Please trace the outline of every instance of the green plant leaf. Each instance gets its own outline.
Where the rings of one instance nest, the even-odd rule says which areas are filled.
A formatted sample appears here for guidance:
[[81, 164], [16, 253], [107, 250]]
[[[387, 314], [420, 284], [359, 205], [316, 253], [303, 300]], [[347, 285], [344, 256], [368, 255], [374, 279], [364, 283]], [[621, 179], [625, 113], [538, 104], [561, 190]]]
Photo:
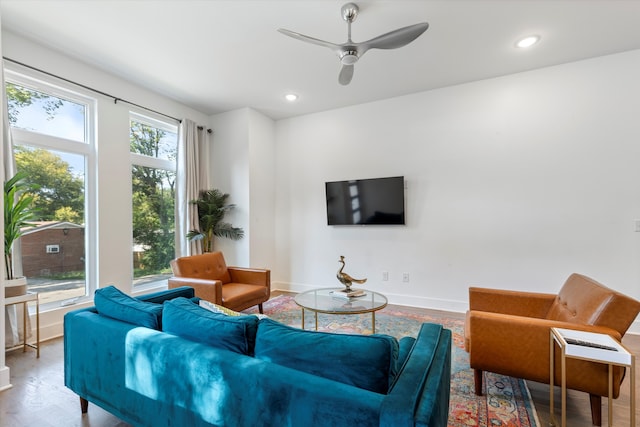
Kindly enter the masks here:
[[223, 221], [225, 214], [235, 208], [235, 204], [226, 204], [230, 194], [226, 194], [217, 189], [204, 190], [199, 193], [199, 198], [195, 200], [190, 201], [190, 203], [197, 206], [199, 222], [199, 230], [190, 230], [186, 236], [189, 241], [202, 241], [203, 252], [209, 252], [213, 250], [213, 240], [214, 236], [238, 240], [244, 237], [244, 232], [242, 228], [234, 227], [230, 224]]

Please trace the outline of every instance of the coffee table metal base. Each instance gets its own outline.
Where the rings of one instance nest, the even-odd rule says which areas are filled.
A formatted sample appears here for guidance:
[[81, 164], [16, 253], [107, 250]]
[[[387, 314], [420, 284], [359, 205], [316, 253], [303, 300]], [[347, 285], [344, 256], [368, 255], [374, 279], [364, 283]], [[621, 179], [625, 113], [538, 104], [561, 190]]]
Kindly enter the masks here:
[[[305, 330], [305, 308], [301, 306], [302, 314], [301, 325], [301, 329]], [[375, 328], [376, 323], [375, 320], [375, 311], [373, 311], [372, 313], [371, 311], [372, 319], [372, 333], [374, 334], [376, 333]], [[315, 329], [317, 332], [318, 328], [318, 312], [310, 309], [309, 310], [314, 312], [315, 320]], [[351, 314], [358, 314], [356, 313], [348, 313]], [[342, 313], [345, 314], [347, 313]]]

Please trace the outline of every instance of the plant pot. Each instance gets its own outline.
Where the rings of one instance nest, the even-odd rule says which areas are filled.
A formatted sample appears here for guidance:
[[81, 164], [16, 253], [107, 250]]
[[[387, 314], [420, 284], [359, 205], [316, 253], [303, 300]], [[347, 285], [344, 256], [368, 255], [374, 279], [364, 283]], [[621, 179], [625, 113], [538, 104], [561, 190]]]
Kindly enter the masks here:
[[26, 277], [20, 277], [15, 279], [9, 280], [4, 280], [4, 288], [5, 298], [7, 298], [24, 295], [27, 293], [27, 281]]

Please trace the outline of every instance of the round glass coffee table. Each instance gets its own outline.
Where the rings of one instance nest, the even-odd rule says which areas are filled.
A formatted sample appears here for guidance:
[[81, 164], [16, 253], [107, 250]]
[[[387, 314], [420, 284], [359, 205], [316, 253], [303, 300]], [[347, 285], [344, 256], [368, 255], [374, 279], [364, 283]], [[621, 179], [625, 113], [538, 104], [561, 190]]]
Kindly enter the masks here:
[[294, 299], [296, 304], [300, 306], [302, 310], [302, 329], [305, 329], [305, 309], [314, 312], [315, 318], [315, 329], [318, 330], [318, 313], [343, 315], [372, 313], [372, 332], [375, 333], [375, 312], [382, 309], [387, 306], [387, 298], [382, 294], [364, 289], [365, 295], [363, 296], [348, 298], [333, 296], [332, 292], [341, 290], [343, 288], [323, 288], [308, 291], [297, 294]]

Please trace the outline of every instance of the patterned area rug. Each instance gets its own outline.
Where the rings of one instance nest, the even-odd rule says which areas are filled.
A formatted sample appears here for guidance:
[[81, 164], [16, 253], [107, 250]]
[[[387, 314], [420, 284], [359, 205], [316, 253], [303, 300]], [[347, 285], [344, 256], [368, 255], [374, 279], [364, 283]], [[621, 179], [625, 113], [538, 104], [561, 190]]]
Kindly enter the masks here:
[[[486, 426], [491, 427], [536, 427], [540, 425], [528, 388], [523, 380], [486, 372], [484, 377], [487, 393], [480, 397], [474, 394], [473, 372], [469, 366], [468, 354], [464, 349], [463, 321], [459, 319], [445, 318], [416, 314], [410, 311], [396, 308], [387, 307], [376, 313], [376, 333], [386, 334], [399, 338], [406, 336], [416, 336], [421, 324], [425, 322], [439, 323], [453, 332], [451, 391], [448, 427]], [[318, 314], [318, 330], [339, 333], [369, 334], [372, 332], [371, 315], [336, 315]], [[273, 319], [292, 326], [301, 327], [301, 308], [295, 304], [292, 296], [283, 295], [273, 298], [264, 304], [264, 313]], [[312, 312], [305, 311], [305, 329], [315, 329], [315, 319]], [[256, 313], [257, 307], [246, 311]]]

